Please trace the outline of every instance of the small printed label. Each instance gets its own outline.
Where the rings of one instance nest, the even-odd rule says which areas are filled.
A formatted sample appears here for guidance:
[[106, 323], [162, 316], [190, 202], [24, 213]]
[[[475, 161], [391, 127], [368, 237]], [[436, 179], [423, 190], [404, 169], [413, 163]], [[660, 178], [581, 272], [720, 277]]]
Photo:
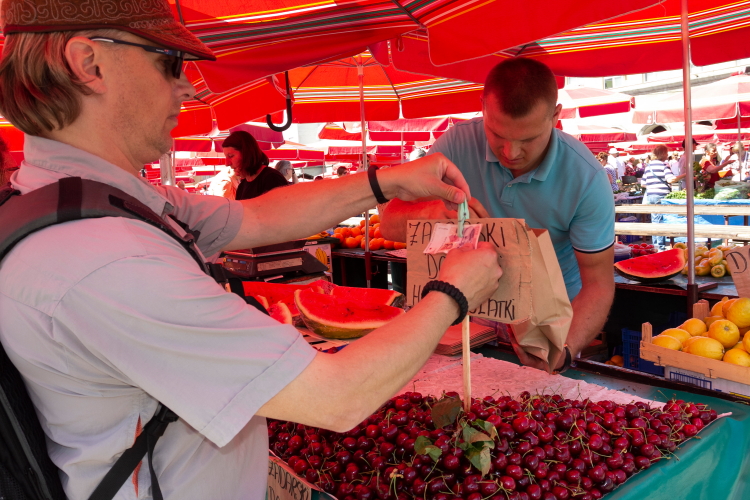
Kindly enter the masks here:
[[259, 263], [257, 267], [258, 271], [265, 271], [298, 266], [302, 265], [302, 258], [294, 258], [290, 259], [269, 262]]

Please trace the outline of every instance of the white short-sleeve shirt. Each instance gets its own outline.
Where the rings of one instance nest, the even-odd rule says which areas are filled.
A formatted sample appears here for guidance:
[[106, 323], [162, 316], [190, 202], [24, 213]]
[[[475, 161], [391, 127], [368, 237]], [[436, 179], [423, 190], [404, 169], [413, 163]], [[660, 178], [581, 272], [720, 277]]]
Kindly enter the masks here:
[[[265, 495], [268, 447], [265, 419], [253, 415], [307, 366], [316, 354], [293, 327], [276, 322], [218, 286], [174, 239], [142, 221], [120, 218], [101, 218], [62, 223], [32, 234], [18, 244], [0, 264], [0, 341], [24, 378], [48, 440], [48, 452], [59, 469], [66, 493], [70, 499], [85, 499], [153, 415], [160, 401], [181, 417], [169, 426], [155, 448], [154, 464], [165, 499], [177, 500], [263, 499]], [[204, 254], [214, 254], [231, 241], [238, 232], [242, 218], [242, 203], [221, 198], [191, 195], [177, 188], [156, 188], [100, 158], [58, 142], [26, 136], [25, 161], [12, 178], [13, 186], [24, 194], [66, 176], [78, 176], [110, 184], [139, 199], [158, 214], [171, 214], [201, 233], [197, 243]], [[151, 499], [148, 463], [144, 461], [138, 473], [117, 493], [116, 500]]]

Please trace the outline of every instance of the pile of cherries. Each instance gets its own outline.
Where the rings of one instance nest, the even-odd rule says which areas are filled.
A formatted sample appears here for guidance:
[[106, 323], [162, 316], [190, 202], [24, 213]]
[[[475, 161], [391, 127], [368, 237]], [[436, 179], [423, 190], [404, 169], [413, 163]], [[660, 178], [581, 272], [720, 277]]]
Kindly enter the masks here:
[[[589, 500], [598, 499], [656, 461], [670, 458], [679, 444], [695, 435], [706, 425], [717, 418], [716, 412], [706, 407], [678, 400], [669, 402], [662, 408], [652, 408], [641, 402], [621, 406], [610, 401], [568, 400], [556, 395], [531, 396], [528, 392], [522, 393], [519, 401], [508, 397], [473, 399], [470, 413], [461, 412], [455, 422], [442, 428], [435, 428], [431, 407], [438, 401], [434, 397], [408, 392], [392, 398], [377, 412], [350, 431], [342, 434], [283, 421], [268, 421], [270, 448], [300, 476], [341, 500], [404, 500], [413, 498], [439, 500], [568, 500]], [[495, 427], [488, 474], [483, 475], [470, 461], [461, 446], [463, 426], [472, 426], [484, 433], [487, 423]], [[429, 455], [414, 452], [418, 436], [425, 436], [434, 447]], [[447, 393], [445, 397], [458, 397], [457, 393]]]

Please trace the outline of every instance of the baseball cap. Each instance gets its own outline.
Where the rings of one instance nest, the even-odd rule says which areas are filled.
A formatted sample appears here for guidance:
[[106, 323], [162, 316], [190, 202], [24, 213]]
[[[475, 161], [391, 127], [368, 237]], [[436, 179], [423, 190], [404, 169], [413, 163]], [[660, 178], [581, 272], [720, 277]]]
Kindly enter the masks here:
[[609, 154], [614, 154], [618, 153], [618, 150], [614, 147], [609, 150]]
[[100, 29], [113, 29], [126, 31], [169, 48], [184, 52], [187, 59], [217, 60], [213, 52], [194, 35], [175, 19], [167, 0], [140, 0], [124, 2], [103, 2], [84, 0], [3, 0], [0, 9], [4, 36], [16, 33], [38, 33]]

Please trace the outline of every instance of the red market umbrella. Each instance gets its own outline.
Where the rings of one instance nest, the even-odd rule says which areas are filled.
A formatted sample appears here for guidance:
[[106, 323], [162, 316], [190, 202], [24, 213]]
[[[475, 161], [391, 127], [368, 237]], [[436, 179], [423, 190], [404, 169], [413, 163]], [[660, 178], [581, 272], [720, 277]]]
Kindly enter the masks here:
[[[225, 0], [221, 2], [206, 0], [179, 0], [175, 15], [216, 53], [218, 61], [210, 63], [198, 63], [211, 89], [217, 92], [226, 91], [244, 83], [315, 62], [359, 53], [371, 44], [419, 29], [425, 29], [430, 38], [429, 53], [435, 64], [441, 65], [478, 57], [591, 23], [655, 5], [659, 0], [629, 0], [625, 2], [602, 2], [598, 0], [530, 0], [511, 4], [494, 1], [478, 2], [474, 0], [434, 0], [427, 2], [414, 2], [403, 0], [359, 0], [355, 2], [337, 2], [330, 0], [313, 3], [302, 0]], [[471, 36], [465, 36], [467, 27], [471, 27]]]
[[635, 97], [620, 93], [602, 89], [579, 87], [581, 88], [560, 89], [558, 92], [558, 102], [563, 105], [560, 119], [567, 119], [580, 118], [628, 112], [635, 107]]
[[[729, 77], [709, 84], [693, 87], [691, 91], [692, 95], [691, 105], [692, 109], [692, 120], [697, 121], [722, 119], [728, 122], [734, 119], [734, 128], [737, 129], [737, 117], [750, 117], [750, 76], [743, 74]], [[682, 93], [673, 93], [647, 107], [642, 107], [634, 112], [633, 123], [663, 123], [684, 122], [683, 103], [684, 98]]]
[[482, 86], [475, 83], [443, 78], [418, 75], [399, 71], [391, 66], [382, 66], [368, 51], [356, 56], [289, 71], [289, 79], [294, 100], [293, 111], [293, 122], [300, 123], [359, 121], [362, 117], [360, 106], [360, 71], [363, 77], [362, 90], [364, 105], [364, 117], [369, 120], [384, 121], [431, 116], [477, 111], [481, 108], [480, 98]]
[[[672, 126], [672, 129], [657, 133], [653, 133], [646, 136], [647, 142], [654, 142], [681, 143], [685, 138], [684, 124], [677, 124]], [[694, 124], [692, 127], [692, 138], [701, 144], [716, 141], [716, 132], [713, 126], [698, 125]]]
[[[443, 117], [410, 119], [405, 119], [389, 121], [367, 121], [368, 139], [375, 141], [396, 141], [427, 142], [440, 136], [456, 123], [465, 119], [448, 116]], [[326, 123], [318, 132], [319, 139], [326, 140], [361, 140], [361, 125], [356, 122], [353, 123], [344, 123], [343, 127], [333, 123]]]
[[610, 149], [609, 144], [614, 142], [637, 141], [636, 134], [627, 132], [620, 129], [613, 128], [595, 125], [563, 125], [563, 131], [573, 136], [585, 144], [593, 153], [597, 153], [601, 151], [606, 151]]
[[[491, 53], [460, 65], [453, 65], [442, 70], [429, 59], [428, 45], [425, 37], [412, 33], [390, 42], [403, 50], [392, 50], [393, 63], [398, 69], [466, 79], [472, 81], [481, 81], [489, 69], [504, 59], [520, 55], [540, 60], [549, 66], [558, 75], [581, 77], [596, 77], [681, 69], [682, 65], [682, 49], [680, 27], [680, 0], [665, 0], [658, 5], [603, 21], [579, 27], [550, 36], [540, 37], [530, 43]], [[750, 1], [708, 0], [691, 0], [689, 4], [689, 21], [692, 61], [697, 67], [750, 57], [750, 44], [744, 43], [750, 35]]]
[[196, 89], [195, 99], [183, 103], [177, 126], [172, 132], [173, 137], [179, 137], [211, 134], [215, 125], [220, 130], [228, 130], [235, 126], [283, 109], [286, 103], [284, 95], [273, 78], [265, 78], [244, 84], [229, 91], [219, 94], [211, 92], [206, 85], [201, 73], [191, 64], [186, 65], [186, 75]]

